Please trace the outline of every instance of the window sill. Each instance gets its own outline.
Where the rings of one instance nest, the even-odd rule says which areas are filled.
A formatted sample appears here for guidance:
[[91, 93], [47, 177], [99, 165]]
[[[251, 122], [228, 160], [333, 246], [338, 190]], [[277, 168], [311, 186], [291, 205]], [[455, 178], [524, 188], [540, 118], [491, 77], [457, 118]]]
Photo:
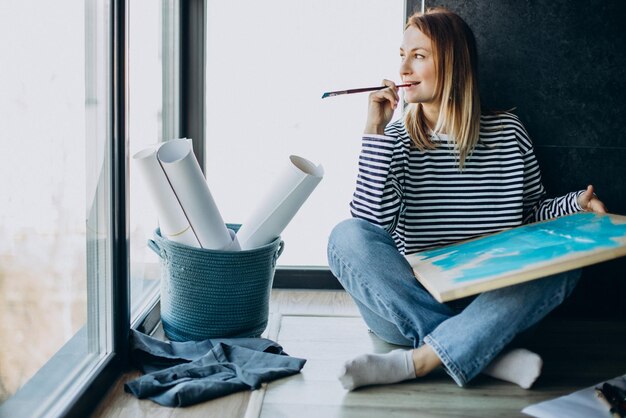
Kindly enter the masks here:
[[[82, 394], [90, 387], [106, 388], [113, 380], [121, 369], [116, 366], [116, 353], [111, 353], [100, 355], [89, 353], [88, 344], [87, 327], [83, 326], [40, 370], [12, 396], [0, 406], [0, 417], [14, 417], [31, 416], [31, 417], [68, 415], [68, 410], [80, 399]], [[98, 393], [94, 393], [93, 400], [104, 394], [105, 389]], [[33, 405], [38, 405], [35, 411]], [[59, 385], [59, 381], [66, 384]]]

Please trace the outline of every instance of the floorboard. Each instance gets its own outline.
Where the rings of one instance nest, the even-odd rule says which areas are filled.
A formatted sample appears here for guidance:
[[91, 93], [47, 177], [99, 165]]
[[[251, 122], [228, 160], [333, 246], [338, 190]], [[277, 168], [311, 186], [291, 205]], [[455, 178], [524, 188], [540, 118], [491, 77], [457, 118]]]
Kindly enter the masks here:
[[343, 389], [336, 377], [344, 361], [364, 352], [385, 352], [398, 347], [384, 343], [368, 331], [355, 306], [346, 293], [341, 291], [298, 291], [276, 290], [272, 294], [270, 324], [265, 335], [279, 342], [290, 355], [307, 359], [307, 363], [300, 374], [273, 382], [256, 391], [239, 393], [186, 408], [165, 408], [146, 400], [138, 400], [123, 391], [123, 383], [140, 375], [136, 371], [123, 375], [98, 406], [92, 417], [222, 417], [226, 418], [323, 417], [485, 417], [508, 417], [523, 416], [521, 409], [530, 404], [564, 395], [626, 372], [626, 357], [622, 354], [626, 343], [626, 323], [546, 319], [525, 343], [525, 347], [539, 353], [544, 359], [544, 371], [531, 391], [481, 375], [465, 388], [459, 388], [442, 369], [425, 378], [394, 385], [366, 387], [352, 392]]

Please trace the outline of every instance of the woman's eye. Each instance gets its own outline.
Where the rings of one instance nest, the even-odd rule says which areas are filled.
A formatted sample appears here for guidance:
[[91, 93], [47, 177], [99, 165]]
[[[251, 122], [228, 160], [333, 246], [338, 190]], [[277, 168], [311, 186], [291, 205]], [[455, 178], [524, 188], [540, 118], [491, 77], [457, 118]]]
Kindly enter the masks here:
[[417, 59], [419, 59], [420, 60], [425, 58], [425, 56], [420, 54], [415, 54], [414, 58]]

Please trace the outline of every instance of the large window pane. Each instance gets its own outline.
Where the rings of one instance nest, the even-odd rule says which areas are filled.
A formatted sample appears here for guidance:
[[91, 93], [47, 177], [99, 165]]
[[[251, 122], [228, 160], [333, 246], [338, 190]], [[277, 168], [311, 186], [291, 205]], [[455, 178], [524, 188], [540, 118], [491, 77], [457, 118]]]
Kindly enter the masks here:
[[280, 0], [255, 1], [244, 0], [235, 2], [207, 2], [207, 120], [206, 168], [208, 183], [225, 220], [236, 223], [244, 221], [286, 163], [289, 155], [299, 155], [324, 166], [326, 176], [281, 236], [286, 244], [279, 265], [326, 266], [326, 243], [329, 232], [336, 223], [350, 216], [348, 205], [355, 184], [358, 152], [367, 109], [367, 95], [344, 96], [320, 100], [324, 91], [378, 85], [383, 78], [397, 80], [404, 0], [322, 0], [311, 2]]
[[[0, 401], [6, 401], [28, 382], [40, 379], [29, 393], [32, 416], [53, 411], [52, 403], [76, 393], [76, 389], [111, 350], [111, 309], [110, 250], [110, 157], [107, 151], [110, 138], [110, 12], [104, 1], [73, 1], [61, 2], [0, 1], [0, 119], [0, 154], [4, 156], [0, 169], [0, 182], [4, 201], [0, 207], [0, 363]], [[60, 352], [64, 361], [53, 362]]]
[[[148, 146], [163, 141], [163, 102], [162, 21], [162, 2], [150, 0], [134, 0], [129, 3], [128, 45], [129, 97], [128, 128], [131, 156]], [[155, 268], [157, 264], [156, 255], [148, 249], [146, 242], [158, 224], [154, 206], [145, 186], [145, 181], [137, 170], [131, 157], [130, 164], [130, 201], [131, 267], [131, 311], [133, 315], [141, 313], [145, 304], [157, 290], [158, 276]]]
[[179, 0], [133, 0], [129, 5], [128, 43], [129, 99], [128, 121], [130, 154], [130, 182], [131, 288], [131, 321], [136, 319], [158, 298], [159, 278], [158, 256], [147, 247], [147, 240], [152, 238], [154, 230], [158, 225], [156, 210], [141, 172], [138, 171], [132, 156], [147, 147], [178, 136], [179, 128], [179, 56], [180, 52], [179, 35]]

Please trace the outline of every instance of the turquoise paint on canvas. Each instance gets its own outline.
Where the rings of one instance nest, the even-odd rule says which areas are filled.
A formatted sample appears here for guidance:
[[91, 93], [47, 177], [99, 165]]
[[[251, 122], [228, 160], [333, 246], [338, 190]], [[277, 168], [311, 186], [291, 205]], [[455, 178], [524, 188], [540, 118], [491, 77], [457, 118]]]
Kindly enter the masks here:
[[604, 248], [618, 247], [620, 244], [617, 238], [624, 238], [626, 234], [626, 224], [614, 224], [609, 217], [592, 213], [581, 213], [574, 215], [558, 218], [549, 222], [536, 223], [513, 229], [479, 239], [419, 253], [420, 260], [429, 260], [434, 265], [446, 271], [455, 270], [453, 282], [458, 283], [485, 279], [504, 273], [521, 269], [531, 264], [546, 262], [564, 256]]

